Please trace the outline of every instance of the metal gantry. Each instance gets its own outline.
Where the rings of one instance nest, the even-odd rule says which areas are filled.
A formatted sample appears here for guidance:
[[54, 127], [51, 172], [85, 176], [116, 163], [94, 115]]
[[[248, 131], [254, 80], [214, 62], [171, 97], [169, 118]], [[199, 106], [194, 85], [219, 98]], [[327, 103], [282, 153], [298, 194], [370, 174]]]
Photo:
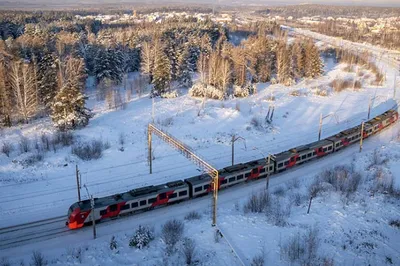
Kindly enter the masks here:
[[150, 123], [148, 126], [148, 157], [150, 169], [150, 175], [152, 172], [152, 135], [153, 133], [159, 137], [162, 140], [171, 146], [176, 149], [186, 157], [210, 175], [212, 179], [213, 195], [213, 214], [212, 225], [214, 226], [216, 225], [217, 205], [218, 190], [219, 178], [218, 170], [194, 153], [194, 152], [190, 147], [183, 143], [178, 140], [169, 134], [164, 132], [156, 127], [156, 126]]

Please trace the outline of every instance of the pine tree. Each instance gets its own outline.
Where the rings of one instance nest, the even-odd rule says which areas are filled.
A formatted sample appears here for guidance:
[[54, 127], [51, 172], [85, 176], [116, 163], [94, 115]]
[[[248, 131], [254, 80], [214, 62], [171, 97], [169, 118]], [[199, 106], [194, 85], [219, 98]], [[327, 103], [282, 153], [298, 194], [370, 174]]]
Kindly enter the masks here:
[[180, 85], [189, 88], [192, 86], [192, 80], [191, 75], [193, 70], [191, 65], [190, 67], [189, 56], [190, 56], [188, 48], [185, 48], [183, 52], [180, 55], [178, 59], [178, 68], [177, 79]]
[[89, 110], [85, 108], [85, 100], [84, 96], [76, 86], [73, 86], [71, 82], [65, 82], [64, 86], [57, 94], [51, 107], [52, 111], [51, 117], [53, 121], [55, 127], [62, 131], [82, 127], [87, 125], [91, 116], [91, 114]]
[[309, 78], [315, 78], [320, 76], [323, 72], [323, 64], [319, 53], [318, 46], [317, 48], [311, 40], [306, 46], [305, 57], [306, 64], [305, 65], [305, 76]]
[[38, 92], [41, 105], [42, 103], [46, 108], [50, 108], [51, 103], [57, 92], [58, 87], [58, 83], [57, 78], [58, 78], [57, 71], [56, 57], [51, 53], [47, 53], [39, 59], [38, 66]]
[[160, 96], [160, 95], [168, 90], [170, 85], [171, 79], [171, 70], [170, 62], [167, 56], [162, 52], [158, 53], [157, 52], [157, 56], [155, 59], [154, 64], [154, 68], [153, 79], [152, 83], [154, 86], [152, 93], [152, 96]]
[[287, 86], [292, 85], [293, 83], [293, 79], [291, 71], [290, 53], [289, 52], [285, 43], [281, 43], [278, 49], [278, 55], [277, 66], [278, 70], [277, 74], [279, 83], [281, 83]]
[[124, 60], [122, 52], [119, 50], [114, 50], [110, 48], [103, 49], [105, 50], [99, 49], [97, 54], [95, 62], [94, 71], [98, 83], [106, 78], [113, 80], [117, 84], [122, 82], [124, 71]]

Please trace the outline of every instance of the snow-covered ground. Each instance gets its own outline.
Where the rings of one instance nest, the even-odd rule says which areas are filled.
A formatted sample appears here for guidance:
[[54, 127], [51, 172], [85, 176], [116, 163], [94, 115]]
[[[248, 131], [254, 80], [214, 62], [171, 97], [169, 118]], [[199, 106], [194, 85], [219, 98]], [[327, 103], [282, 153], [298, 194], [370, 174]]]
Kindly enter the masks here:
[[[367, 118], [369, 97], [373, 98], [371, 117], [395, 106], [393, 98], [394, 68], [385, 61], [378, 62], [387, 74], [386, 82], [380, 87], [369, 85], [367, 78], [360, 91], [347, 90], [339, 93], [330, 92], [328, 96], [318, 96], [315, 92], [316, 87], [325, 88], [335, 78], [356, 75], [342, 71], [343, 66], [326, 61], [326, 75], [317, 80], [303, 81], [291, 88], [280, 85], [259, 84], [257, 94], [245, 99], [231, 99], [224, 101], [207, 100], [203, 106], [202, 99], [192, 99], [184, 92], [176, 99], [155, 99], [154, 107], [155, 113], [154, 121], [160, 127], [191, 147], [215, 167], [221, 168], [231, 164], [231, 133], [245, 138], [245, 143], [237, 141], [235, 163], [248, 161], [317, 140], [319, 116], [332, 114], [323, 121], [322, 138], [359, 124]], [[87, 186], [90, 193], [98, 197], [142, 186], [186, 178], [200, 173], [198, 169], [177, 152], [156, 138], [153, 143], [155, 159], [153, 163], [153, 174], [149, 176], [146, 158], [147, 135], [146, 126], [152, 119], [152, 102], [146, 94], [139, 98], [136, 94], [124, 110], [111, 111], [106, 109], [104, 103], [95, 101], [95, 95], [89, 90], [90, 99], [88, 104], [96, 114], [87, 127], [75, 132], [78, 141], [101, 139], [110, 143], [110, 148], [105, 150], [101, 160], [83, 161], [71, 154], [71, 148], [67, 147], [45, 153], [43, 160], [32, 166], [25, 167], [19, 162], [28, 157], [27, 153], [20, 155], [17, 147], [22, 135], [32, 140], [44, 134], [54, 134], [50, 120], [41, 120], [30, 124], [3, 130], [0, 142], [12, 143], [15, 147], [9, 158], [0, 153], [0, 228], [66, 214], [68, 207], [77, 200], [75, 166], [79, 167], [83, 183]], [[219, 204], [219, 226], [246, 264], [265, 246], [267, 259], [274, 264], [289, 264], [279, 256], [279, 239], [285, 239], [291, 234], [305, 231], [304, 226], [319, 223], [320, 237], [326, 240], [321, 244], [322, 256], [334, 258], [337, 264], [358, 265], [357, 257], [361, 256], [361, 264], [384, 262], [382, 254], [389, 254], [395, 262], [399, 263], [396, 244], [400, 239], [397, 231], [390, 231], [384, 222], [392, 216], [399, 216], [398, 201], [381, 208], [386, 202], [383, 196], [376, 197], [371, 203], [370, 216], [359, 213], [366, 208], [354, 205], [344, 209], [337, 195], [333, 194], [315, 201], [310, 215], [305, 216], [307, 201], [292, 209], [289, 226], [282, 228], [271, 226], [262, 215], [244, 215], [242, 210], [235, 210], [234, 201], [241, 205], [251, 192], [264, 187], [263, 180], [221, 192]], [[64, 247], [80, 245], [90, 246], [86, 253], [84, 265], [158, 265], [162, 259], [161, 244], [157, 237], [148, 249], [140, 251], [127, 247], [128, 238], [139, 224], [151, 224], [160, 230], [158, 221], [165, 221], [169, 218], [182, 218], [189, 210], [200, 209], [203, 217], [199, 222], [186, 222], [186, 234], [196, 240], [204, 265], [237, 265], [239, 260], [234, 258], [226, 242], [213, 243], [213, 231], [210, 227], [210, 198], [202, 198], [98, 226], [100, 239], [90, 243], [91, 232], [89, 228], [74, 232], [65, 237], [40, 243], [40, 250], [47, 250], [56, 264], [62, 265], [75, 263]], [[358, 147], [353, 147], [331, 157], [305, 165], [288, 173], [280, 174], [271, 181], [272, 188], [296, 176], [304, 180], [298, 190], [305, 194], [306, 185], [320, 169], [351, 160], [354, 156], [361, 164], [369, 158], [367, 152], [381, 146], [398, 148], [398, 142], [389, 142], [396, 137], [399, 129], [397, 124], [380, 135], [366, 141], [363, 156], [355, 156]], [[379, 255], [369, 257], [352, 250], [340, 250], [341, 240], [334, 236], [339, 232], [348, 232], [352, 228], [368, 230], [372, 225], [380, 228], [389, 238], [375, 238], [379, 246]], [[28, 258], [31, 250], [37, 249], [37, 245], [29, 245], [22, 248], [0, 251], [0, 255]], [[108, 240], [115, 233], [121, 246], [118, 255], [108, 250]], [[270, 106], [276, 107], [272, 126], [265, 125], [263, 121]], [[393, 159], [388, 165], [394, 176], [399, 175], [398, 162]], [[125, 137], [124, 151], [120, 150], [119, 137], [122, 133]], [[381, 221], [367, 226], [369, 218]], [[293, 91], [299, 92], [300, 96], [292, 96]], [[83, 198], [87, 198], [86, 191], [82, 189]], [[336, 253], [328, 251], [333, 245]], [[269, 101], [272, 95], [276, 101]]]

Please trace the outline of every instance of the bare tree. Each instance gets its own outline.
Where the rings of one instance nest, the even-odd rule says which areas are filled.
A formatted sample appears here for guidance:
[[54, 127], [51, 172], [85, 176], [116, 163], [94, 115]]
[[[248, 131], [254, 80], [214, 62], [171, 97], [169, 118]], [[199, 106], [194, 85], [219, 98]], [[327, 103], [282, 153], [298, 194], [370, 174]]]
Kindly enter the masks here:
[[184, 256], [186, 265], [190, 266], [190, 265], [194, 264], [196, 255], [196, 244], [194, 240], [189, 238], [185, 238], [183, 242], [182, 249], [181, 251]]
[[35, 115], [37, 110], [37, 99], [35, 90], [34, 85], [34, 77], [32, 71], [32, 69], [28, 63], [23, 63], [21, 59], [17, 61], [13, 61], [11, 64], [9, 75], [10, 84], [16, 101], [16, 108], [19, 114], [24, 120], [26, 123], [30, 118]]
[[224, 93], [226, 93], [226, 92], [231, 80], [231, 65], [228, 59], [223, 59], [221, 62], [219, 69], [219, 74], [218, 74], [220, 81], [220, 85]]
[[152, 70], [153, 72], [154, 58], [152, 52], [152, 48], [150, 43], [148, 42], [144, 42], [142, 46], [141, 53], [141, 70], [142, 74], [147, 75], [150, 79], [151, 82]]

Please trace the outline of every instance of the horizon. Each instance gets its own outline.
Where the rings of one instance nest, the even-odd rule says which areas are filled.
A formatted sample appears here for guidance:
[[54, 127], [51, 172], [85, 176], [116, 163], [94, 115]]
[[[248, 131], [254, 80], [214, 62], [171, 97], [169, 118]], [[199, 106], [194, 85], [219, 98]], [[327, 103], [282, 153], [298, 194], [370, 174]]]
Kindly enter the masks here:
[[[152, 5], [157, 4], [161, 5], [170, 4], [179, 4], [186, 5], [197, 4], [202, 5], [210, 3], [215, 3], [215, 1], [209, 0], [202, 1], [200, 4], [193, 0], [179, 1], [157, 0], [159, 1], [147, 0], [65, 0], [60, 3], [55, 3], [51, 0], [19, 0], [15, 1], [7, 0], [0, 0], [0, 8], [21, 8], [25, 9], [34, 8], [44, 8], [48, 9], [57, 8], [74, 8], [78, 6], [82, 8], [95, 5], [104, 5], [115, 4], [124, 5], [145, 4]], [[276, 6], [299, 5], [316, 5], [339, 6], [360, 6], [365, 7], [369, 6], [373, 7], [400, 8], [400, 1], [394, 0], [377, 1], [371, 0], [354, 0], [348, 1], [340, 0], [336, 1], [322, 0], [312, 0], [308, 1], [300, 0], [288, 0], [284, 1], [274, 0], [259, 0], [239, 1], [217, 0], [217, 5], [232, 6], [248, 5], [259, 6]]]

